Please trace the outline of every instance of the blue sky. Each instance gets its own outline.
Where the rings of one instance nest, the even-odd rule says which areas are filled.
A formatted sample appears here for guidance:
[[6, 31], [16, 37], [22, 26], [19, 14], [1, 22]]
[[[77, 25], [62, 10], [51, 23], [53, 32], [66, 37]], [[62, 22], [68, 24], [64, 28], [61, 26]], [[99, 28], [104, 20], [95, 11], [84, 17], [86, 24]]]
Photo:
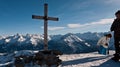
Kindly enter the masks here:
[[[46, 3], [48, 3], [48, 16], [53, 17], [58, 17], [59, 19], [59, 21], [48, 21], [48, 33], [51, 34], [58, 34], [75, 33], [94, 32], [105, 32], [109, 31], [110, 26], [112, 23], [115, 17], [114, 14], [116, 11], [120, 9], [120, 0], [46, 0]], [[33, 34], [43, 34], [43, 20], [40, 20], [32, 19], [32, 15], [38, 15], [43, 16], [44, 14], [44, 7], [43, 9], [44, 4], [44, 0], [0, 0], [0, 35], [7, 35], [19, 33], [22, 34], [28, 34], [26, 33]]]

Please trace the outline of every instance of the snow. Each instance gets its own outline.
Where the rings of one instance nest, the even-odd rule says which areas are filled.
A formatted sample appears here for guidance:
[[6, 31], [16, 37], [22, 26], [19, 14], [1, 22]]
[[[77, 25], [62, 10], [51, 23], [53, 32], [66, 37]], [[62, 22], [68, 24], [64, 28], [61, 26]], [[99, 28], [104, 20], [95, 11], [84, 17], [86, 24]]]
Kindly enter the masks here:
[[71, 36], [65, 37], [67, 38], [63, 40], [69, 42], [73, 42], [76, 41], [77, 42], [84, 41], [78, 37], [74, 35], [69, 35]]
[[6, 44], [7, 43], [10, 42], [10, 39], [5, 39]]
[[[96, 45], [97, 40], [102, 36], [105, 34], [103, 33], [95, 33], [87, 32], [89, 33], [79, 34], [81, 33], [75, 34], [69, 33], [65, 35], [58, 35], [48, 36], [48, 41], [54, 40], [52, 42], [54, 41], [56, 46], [56, 42], [57, 44], [60, 44], [60, 47], [58, 46], [60, 49], [67, 53], [68, 50], [68, 53], [80, 53], [78, 54], [64, 54], [60, 56], [60, 59], [63, 61], [61, 66], [59, 67], [120, 67], [120, 62], [115, 62], [110, 59], [113, 57], [114, 51], [110, 51], [110, 54], [108, 55], [101, 55], [96, 52], [86, 53], [81, 53], [76, 51], [86, 52], [84, 51], [89, 51], [90, 49], [89, 47]], [[19, 34], [15, 34], [17, 35], [7, 36], [0, 36], [0, 40], [1, 50], [6, 49], [7, 49], [9, 50], [7, 51], [11, 51], [9, 49], [12, 48], [12, 47], [8, 48], [6, 48], [13, 44], [20, 45], [25, 45], [25, 46], [30, 44], [37, 45], [43, 44], [44, 35], [30, 34], [23, 35]], [[16, 51], [12, 53], [0, 53], [0, 67], [6, 67], [6, 65], [9, 65], [14, 63], [14, 57], [22, 55], [25, 55], [30, 56], [39, 51], [22, 50], [20, 51]], [[69, 49], [65, 51], [65, 50], [66, 49], [71, 47], [73, 49]], [[52, 43], [52, 45], [49, 44], [50, 47], [51, 45], [51, 48], [53, 44], [54, 46], [54, 43]], [[67, 44], [70, 47], [66, 47]], [[40, 67], [36, 65], [36, 66], [33, 67]], [[32, 67], [34, 66], [30, 66], [28, 67]], [[55, 48], [57, 48], [58, 47], [54, 47]], [[112, 41], [111, 44], [113, 43]], [[6, 45], [10, 45], [9, 46], [8, 46]], [[29, 66], [24, 66], [27, 67]], [[64, 46], [65, 48], [64, 50]], [[92, 48], [91, 50], [93, 50]]]
[[[95, 51], [96, 49], [96, 44], [99, 38], [105, 34], [106, 33], [95, 33], [87, 32], [89, 33], [84, 33], [82, 34], [78, 33], [74, 34], [72, 33], [68, 33], [64, 35], [52, 35], [48, 36], [48, 45], [50, 48], [48, 49], [57, 49], [63, 52], [64, 53], [78, 53], [82, 52]], [[33, 50], [40, 49], [40, 50], [44, 47], [40, 45], [43, 45], [44, 41], [44, 35], [36, 34], [28, 34], [24, 35], [20, 34], [16, 34], [14, 35], [0, 36], [0, 52], [10, 52], [18, 50], [24, 50], [24, 49], [28, 50], [32, 50], [35, 49]], [[113, 49], [115, 48], [112, 46], [113, 44], [113, 39], [111, 39], [110, 44], [110, 48]], [[62, 50], [65, 49], [68, 51], [66, 51]], [[58, 48], [61, 46], [63, 48]], [[55, 45], [58, 44], [60, 45]], [[39, 46], [41, 47], [36, 47]], [[15, 49], [14, 47], [15, 45]], [[67, 49], [66, 48], [67, 46]]]
[[96, 52], [90, 53], [77, 54], [63, 55], [59, 57], [61, 58], [63, 62], [62, 63], [62, 67], [120, 67], [120, 62], [115, 62], [110, 59], [113, 57], [114, 51], [110, 51], [111, 54], [109, 55], [101, 55]]
[[[120, 62], [115, 62], [112, 60], [110, 59], [113, 57], [114, 51], [111, 50], [109, 55], [103, 55], [99, 54], [96, 52], [87, 53], [73, 54], [64, 54], [60, 56], [59, 56], [62, 61], [63, 61], [61, 65], [58, 67], [120, 67]], [[15, 56], [24, 55], [22, 54], [27, 55], [33, 55], [31, 54], [38, 52], [36, 51], [22, 50], [24, 51], [19, 51], [9, 54], [7, 54], [3, 55], [5, 54], [2, 55], [1, 53], [0, 58], [0, 67], [5, 67], [6, 65], [10, 65], [11, 63], [11, 66], [14, 61], [14, 58]], [[38, 67], [37, 64], [36, 66], [28, 66], [30, 67]], [[24, 67], [28, 67], [27, 65]]]
[[26, 40], [25, 39], [23, 36], [21, 36], [18, 38], [18, 42], [22, 42]]
[[15, 51], [15, 57], [22, 56], [20, 55], [25, 56], [30, 56], [34, 54], [34, 52], [29, 50], [23, 50], [21, 51], [17, 52], [19, 51]]
[[84, 44], [90, 47], [91, 45], [87, 43]]

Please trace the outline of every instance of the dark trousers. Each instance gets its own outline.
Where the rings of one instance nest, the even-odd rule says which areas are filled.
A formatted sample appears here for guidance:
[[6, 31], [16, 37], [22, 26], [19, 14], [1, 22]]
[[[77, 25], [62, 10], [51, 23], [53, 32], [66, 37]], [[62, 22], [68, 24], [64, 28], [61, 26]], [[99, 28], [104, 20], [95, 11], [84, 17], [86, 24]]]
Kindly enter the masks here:
[[120, 37], [114, 37], [114, 42], [115, 50], [115, 54], [120, 54]]

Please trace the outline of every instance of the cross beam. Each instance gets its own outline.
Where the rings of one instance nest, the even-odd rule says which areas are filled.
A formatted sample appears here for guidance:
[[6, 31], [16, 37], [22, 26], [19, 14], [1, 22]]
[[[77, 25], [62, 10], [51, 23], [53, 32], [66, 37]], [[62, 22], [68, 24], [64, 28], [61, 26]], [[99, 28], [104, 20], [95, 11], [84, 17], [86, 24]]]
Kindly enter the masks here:
[[58, 18], [52, 17], [48, 17], [48, 4], [45, 3], [44, 6], [44, 16], [42, 16], [32, 15], [32, 19], [40, 19], [44, 20], [44, 50], [48, 50], [48, 36], [47, 38], [48, 35], [48, 31], [47, 33], [48, 29], [48, 20], [57, 21], [58, 21]]

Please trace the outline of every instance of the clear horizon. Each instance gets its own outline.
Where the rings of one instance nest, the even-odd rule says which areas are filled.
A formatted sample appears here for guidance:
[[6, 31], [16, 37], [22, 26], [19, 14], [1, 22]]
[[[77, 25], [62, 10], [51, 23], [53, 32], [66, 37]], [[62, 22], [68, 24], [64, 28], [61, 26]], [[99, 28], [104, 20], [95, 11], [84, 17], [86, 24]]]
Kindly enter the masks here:
[[[13, 36], [18, 34], [21, 35], [26, 35], [28, 34], [33, 35], [37, 35], [35, 34], [39, 35], [43, 35], [43, 34], [31, 33], [32, 34], [28, 33], [24, 34], [16, 33], [14, 34], [6, 34], [0, 35], [1, 36]], [[79, 34], [92, 33], [111, 33], [112, 34], [114, 32], [91, 32], [87, 31], [89, 32], [77, 33], [72, 33], [70, 34]], [[63, 34], [48, 34], [48, 36], [51, 35], [65, 35], [70, 33], [70, 32]]]
[[[115, 18], [114, 14], [118, 9], [119, 11], [120, 4], [120, 0], [82, 0], [46, 0], [46, 3], [48, 3], [48, 16], [53, 17], [58, 17], [59, 19], [59, 21], [48, 21], [48, 34], [51, 35], [58, 34], [75, 33], [95, 32], [108, 32], [112, 23]], [[0, 24], [0, 35], [5, 35], [18, 34], [16, 33], [23, 34], [43, 34], [43, 24], [44, 24], [43, 20], [32, 19], [32, 15], [36, 15], [43, 16], [44, 14], [44, 0], [0, 0]]]

